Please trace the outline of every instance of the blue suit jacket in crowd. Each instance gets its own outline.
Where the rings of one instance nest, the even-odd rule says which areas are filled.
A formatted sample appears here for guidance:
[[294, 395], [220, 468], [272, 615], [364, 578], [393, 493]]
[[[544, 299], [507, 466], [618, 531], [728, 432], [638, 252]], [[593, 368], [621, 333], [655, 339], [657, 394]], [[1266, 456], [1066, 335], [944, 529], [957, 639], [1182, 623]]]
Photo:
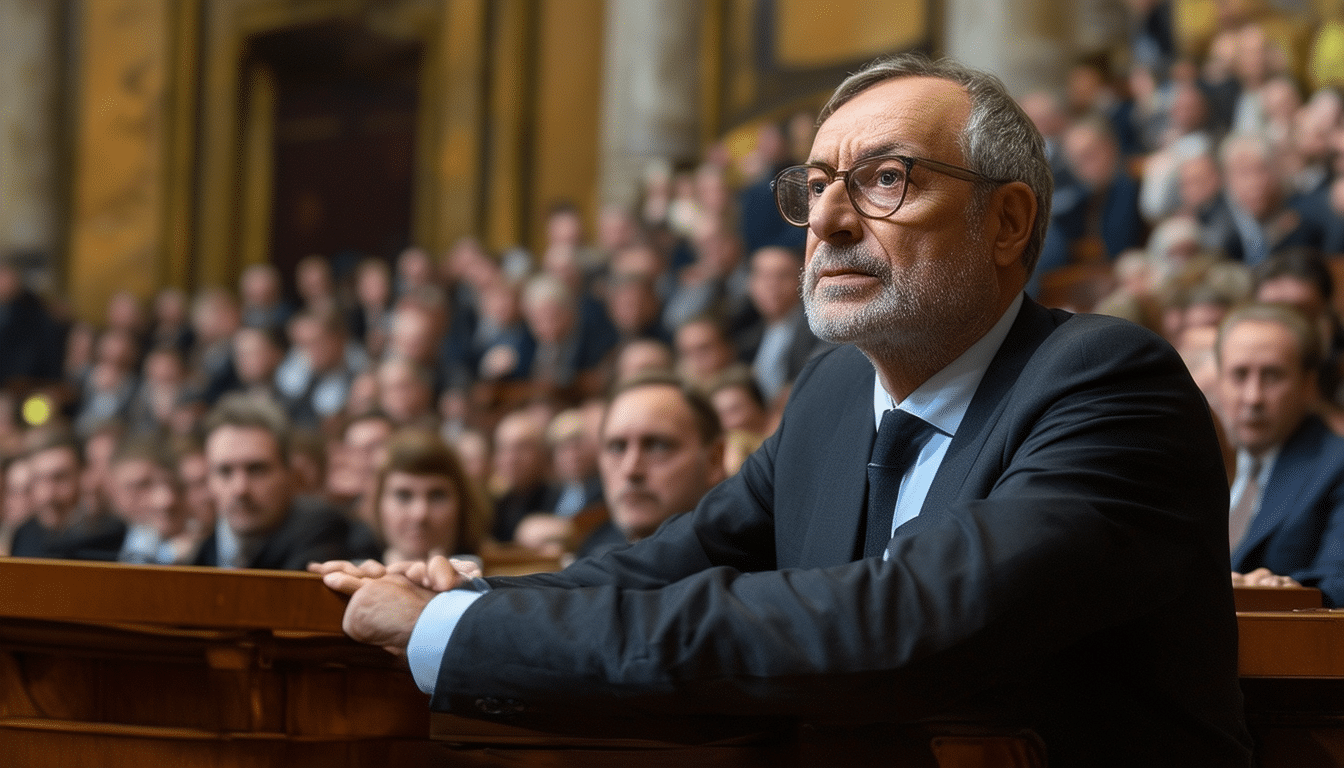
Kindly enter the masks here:
[[1290, 576], [1305, 585], [1321, 588], [1325, 604], [1332, 607], [1344, 605], [1344, 438], [1334, 434], [1318, 417], [1308, 416], [1286, 442], [1274, 464], [1263, 492], [1258, 510], [1240, 544], [1232, 554], [1233, 570], [1242, 573], [1261, 567], [1269, 568], [1273, 573]]

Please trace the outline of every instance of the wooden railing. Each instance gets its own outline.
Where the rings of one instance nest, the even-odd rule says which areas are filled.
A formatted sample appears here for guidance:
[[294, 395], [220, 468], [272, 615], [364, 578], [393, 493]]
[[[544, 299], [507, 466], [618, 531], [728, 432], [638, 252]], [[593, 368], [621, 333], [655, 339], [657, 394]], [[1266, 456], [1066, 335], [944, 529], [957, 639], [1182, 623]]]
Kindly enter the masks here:
[[[828, 765], [838, 755], [807, 734], [689, 727], [661, 721], [634, 728], [590, 722], [564, 735], [445, 715], [433, 715], [400, 661], [381, 650], [351, 642], [339, 629], [345, 602], [309, 573], [146, 567], [0, 558], [0, 764], [18, 767], [261, 766], [331, 768], [350, 766]], [[1240, 612], [1241, 666], [1250, 722], [1261, 746], [1263, 766], [1344, 765], [1344, 612], [1295, 608], [1321, 604], [1316, 591], [1238, 591], [1239, 606], [1277, 609]], [[914, 732], [908, 765], [957, 766], [1044, 765], [1031, 734], [950, 728]], [[860, 745], [850, 745], [849, 764], [891, 764], [889, 749], [870, 754]]]

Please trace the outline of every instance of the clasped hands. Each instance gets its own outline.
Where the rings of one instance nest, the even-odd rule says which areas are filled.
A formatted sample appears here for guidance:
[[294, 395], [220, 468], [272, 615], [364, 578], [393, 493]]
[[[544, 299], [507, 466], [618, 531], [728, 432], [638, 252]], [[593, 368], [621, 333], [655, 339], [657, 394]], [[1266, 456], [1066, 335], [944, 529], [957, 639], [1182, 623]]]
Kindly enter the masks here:
[[1297, 587], [1302, 586], [1290, 576], [1276, 575], [1267, 568], [1261, 567], [1244, 574], [1232, 572], [1231, 576], [1233, 586], [1252, 587]]
[[353, 640], [379, 646], [397, 655], [404, 655], [416, 622], [425, 606], [437, 593], [450, 590], [482, 575], [478, 565], [468, 560], [453, 560], [437, 555], [426, 561], [397, 563], [390, 566], [371, 560], [356, 564], [342, 560], [308, 564], [308, 571], [322, 575], [326, 587], [350, 596], [341, 627]]

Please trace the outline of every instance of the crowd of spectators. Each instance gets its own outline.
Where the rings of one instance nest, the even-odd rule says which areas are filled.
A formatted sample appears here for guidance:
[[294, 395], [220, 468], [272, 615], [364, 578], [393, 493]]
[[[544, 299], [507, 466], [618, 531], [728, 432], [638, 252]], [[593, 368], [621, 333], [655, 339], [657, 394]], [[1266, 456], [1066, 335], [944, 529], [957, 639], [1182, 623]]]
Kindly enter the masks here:
[[[780, 169], [806, 160], [814, 119], [801, 113], [762, 127], [754, 151], [735, 162], [718, 146], [694, 169], [650, 165], [638, 206], [603, 208], [590, 238], [578, 207], [559, 202], [548, 212], [542, 249], [494, 254], [470, 236], [438, 255], [418, 247], [367, 258], [342, 275], [320, 254], [304, 258], [288, 276], [269, 265], [248, 266], [235, 286], [161, 290], [147, 302], [125, 291], [112, 296], [101, 323], [69, 322], [26, 287], [17, 263], [0, 263], [0, 456], [4, 462], [0, 553], [34, 546], [30, 520], [42, 520], [51, 552], [141, 562], [198, 562], [201, 543], [227, 534], [206, 425], [243, 396], [271, 411], [246, 423], [273, 436], [296, 497], [313, 498], [342, 515], [345, 555], [399, 559], [476, 552], [483, 542], [511, 543], [524, 520], [521, 545], [547, 552], [580, 548], [583, 535], [607, 522], [599, 472], [605, 399], [617, 382], [651, 372], [671, 373], [710, 403], [725, 434], [722, 471], [731, 474], [774, 428], [794, 376], [825, 344], [811, 335], [798, 298], [805, 230], [786, 224], [774, 208], [770, 181]], [[1124, 316], [1163, 335], [1183, 353], [1215, 412], [1222, 414], [1215, 357], [1218, 324], [1230, 310], [1252, 300], [1287, 302], [1306, 315], [1323, 339], [1311, 409], [1336, 431], [1344, 430], [1344, 333], [1336, 316], [1330, 264], [1344, 249], [1344, 97], [1335, 85], [1310, 82], [1300, 59], [1261, 17], [1229, 17], [1199, 52], [1177, 50], [1169, 2], [1136, 2], [1129, 55], [1078, 62], [1067, 74], [1067, 88], [1024, 94], [1021, 104], [1046, 137], [1056, 188], [1045, 252], [1028, 292], [1047, 304]], [[85, 528], [105, 540], [64, 541]], [[1238, 445], [1227, 443], [1229, 472]]]

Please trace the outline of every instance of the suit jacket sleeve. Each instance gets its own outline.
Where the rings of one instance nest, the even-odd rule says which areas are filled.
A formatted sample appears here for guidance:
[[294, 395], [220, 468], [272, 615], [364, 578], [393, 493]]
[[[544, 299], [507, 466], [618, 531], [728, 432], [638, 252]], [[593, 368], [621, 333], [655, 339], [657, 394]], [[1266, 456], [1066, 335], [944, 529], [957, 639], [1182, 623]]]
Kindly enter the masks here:
[[1319, 539], [1319, 548], [1308, 567], [1290, 574], [1294, 579], [1307, 586], [1314, 586], [1320, 589], [1326, 606], [1338, 608], [1344, 606], [1344, 484], [1337, 484], [1331, 489], [1325, 502], [1327, 515], [1324, 530]]
[[[841, 491], [821, 470], [830, 454], [866, 455], [872, 438], [871, 375], [856, 383], [850, 347], [818, 357], [798, 380], [782, 427], [736, 476], [713, 490], [693, 513], [674, 519], [649, 540], [552, 577], [503, 582], [466, 611], [446, 649], [432, 706], [469, 712], [480, 695], [513, 700], [532, 712], [580, 707], [589, 712], [665, 711], [890, 720], [925, 716], [1067, 652], [1081, 640], [1178, 604], [1226, 612], [1223, 630], [1232, 630], [1225, 533], [1226, 486], [1207, 408], [1171, 347], [1135, 327], [1091, 318], [1066, 322], [1058, 315], [1029, 340], [1011, 334], [977, 395], [983, 420], [960, 431], [940, 472], [958, 474], [955, 494], [896, 531], [889, 560], [851, 560], [862, 513], [838, 502], [799, 509], [796, 495], [774, 496], [790, 477]], [[811, 539], [818, 528], [840, 530], [840, 556], [815, 556]], [[847, 430], [838, 410], [862, 413], [867, 432]], [[1234, 663], [1230, 648], [1211, 642], [1217, 664]]]

